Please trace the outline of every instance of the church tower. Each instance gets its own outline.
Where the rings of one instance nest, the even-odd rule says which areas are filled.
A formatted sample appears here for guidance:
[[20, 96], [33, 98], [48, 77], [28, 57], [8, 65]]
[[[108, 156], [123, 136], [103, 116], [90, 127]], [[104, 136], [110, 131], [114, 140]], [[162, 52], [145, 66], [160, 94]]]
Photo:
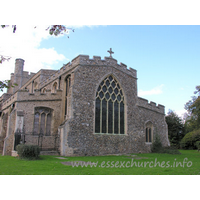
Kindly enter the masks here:
[[22, 59], [16, 59], [15, 65], [14, 80], [13, 84], [15, 83], [18, 85], [13, 88], [13, 93], [15, 93], [15, 91], [16, 91], [20, 88], [22, 87], [23, 69], [24, 69], [24, 60]]

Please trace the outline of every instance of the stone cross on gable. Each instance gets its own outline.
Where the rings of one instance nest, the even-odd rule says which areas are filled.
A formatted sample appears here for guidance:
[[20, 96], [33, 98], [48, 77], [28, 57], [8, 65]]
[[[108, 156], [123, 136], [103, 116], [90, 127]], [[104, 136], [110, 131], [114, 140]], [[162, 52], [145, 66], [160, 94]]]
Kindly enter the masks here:
[[110, 53], [110, 58], [112, 58], [112, 54], [114, 54], [114, 51], [113, 53], [112, 48], [109, 48], [111, 49], [106, 52]]

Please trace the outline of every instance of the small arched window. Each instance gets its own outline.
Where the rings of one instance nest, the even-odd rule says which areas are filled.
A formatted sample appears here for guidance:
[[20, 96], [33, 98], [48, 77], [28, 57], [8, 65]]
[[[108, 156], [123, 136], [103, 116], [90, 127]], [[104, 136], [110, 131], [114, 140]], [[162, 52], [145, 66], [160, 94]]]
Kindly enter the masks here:
[[69, 92], [71, 84], [71, 75], [68, 75], [65, 80], [65, 118], [68, 114], [68, 108], [69, 96]]
[[147, 122], [145, 128], [145, 136], [146, 142], [151, 143], [152, 143], [153, 139], [153, 126], [152, 122]]
[[53, 84], [52, 93], [56, 93], [57, 87], [57, 82], [56, 82]]
[[34, 82], [34, 89], [38, 89], [38, 83], [36, 82]]
[[42, 88], [42, 93], [46, 93], [47, 89], [45, 87], [43, 90]]
[[107, 77], [100, 83], [96, 93], [95, 115], [95, 133], [99, 133], [118, 134], [124, 134], [125, 132], [125, 118], [124, 97], [123, 92], [119, 84], [115, 78], [111, 75]]

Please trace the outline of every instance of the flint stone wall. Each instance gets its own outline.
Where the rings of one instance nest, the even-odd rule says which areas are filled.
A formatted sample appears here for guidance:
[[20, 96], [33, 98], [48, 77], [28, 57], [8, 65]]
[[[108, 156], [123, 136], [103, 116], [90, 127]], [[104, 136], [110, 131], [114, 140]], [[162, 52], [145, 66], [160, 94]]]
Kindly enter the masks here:
[[[124, 64], [118, 65], [116, 60], [108, 58], [103, 61], [96, 57], [90, 61], [88, 57], [81, 56], [72, 61], [72, 66], [74, 61], [78, 67], [74, 72], [74, 82], [72, 86], [71, 107], [73, 115], [72, 116], [61, 129], [63, 141], [61, 152], [62, 155], [70, 156], [99, 155], [127, 153], [150, 152], [150, 144], [145, 142], [145, 124], [150, 120], [153, 124], [154, 134], [156, 133], [160, 135], [164, 145], [168, 145], [167, 132], [167, 128], [165, 120], [164, 106], [160, 105], [156, 106], [157, 105], [153, 102], [148, 103], [148, 101], [137, 96], [137, 79], [135, 70], [128, 70]], [[120, 85], [123, 91], [123, 94], [125, 98], [125, 135], [111, 134], [99, 134], [94, 132], [95, 128], [95, 101], [97, 88], [103, 79], [112, 74]]]

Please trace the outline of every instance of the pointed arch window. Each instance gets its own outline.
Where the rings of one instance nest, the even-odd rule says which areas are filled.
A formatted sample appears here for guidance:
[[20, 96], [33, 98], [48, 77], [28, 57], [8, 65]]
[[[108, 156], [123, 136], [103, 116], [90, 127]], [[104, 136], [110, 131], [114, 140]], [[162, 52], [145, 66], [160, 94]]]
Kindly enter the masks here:
[[65, 92], [65, 118], [67, 116], [68, 112], [68, 107], [69, 95], [69, 91], [71, 84], [71, 75], [68, 75], [65, 80], [65, 87], [66, 85]]
[[36, 135], [40, 134], [47, 135], [51, 135], [51, 127], [52, 113], [52, 109], [45, 107], [36, 107], [35, 110], [34, 121], [33, 134]]
[[145, 134], [146, 142], [148, 143], [152, 143], [153, 139], [153, 124], [151, 122], [147, 122], [149, 123], [146, 123]]
[[47, 89], [45, 87], [43, 90], [42, 88], [42, 93], [46, 93], [47, 91]]
[[56, 93], [57, 87], [57, 83], [56, 81], [53, 85], [52, 89], [52, 93]]
[[124, 134], [125, 132], [125, 114], [124, 97], [123, 92], [119, 84], [115, 78], [111, 75], [107, 77], [100, 83], [96, 93], [95, 114], [95, 133], [120, 134]]

